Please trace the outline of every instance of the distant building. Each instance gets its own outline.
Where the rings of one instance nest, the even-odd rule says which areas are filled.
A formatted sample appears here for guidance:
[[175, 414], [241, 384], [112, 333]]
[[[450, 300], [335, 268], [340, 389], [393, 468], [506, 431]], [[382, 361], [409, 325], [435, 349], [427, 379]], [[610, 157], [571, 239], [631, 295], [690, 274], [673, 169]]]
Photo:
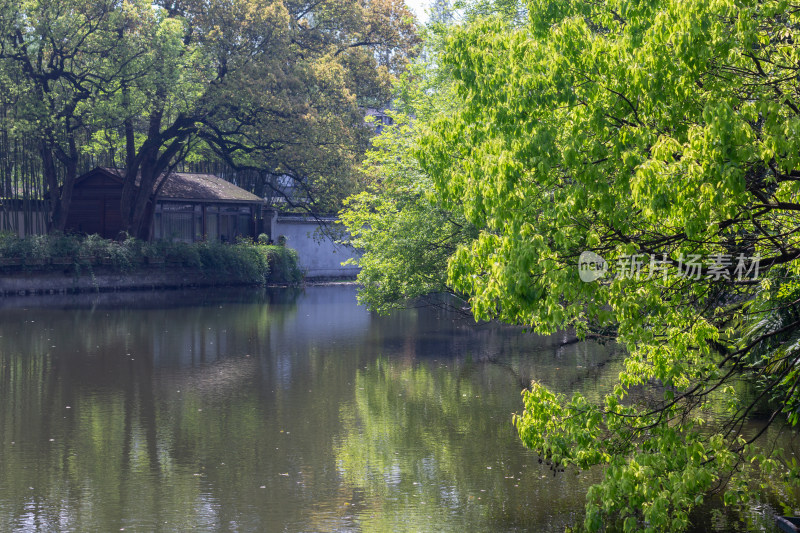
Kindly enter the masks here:
[[380, 135], [383, 129], [383, 127], [388, 126], [393, 124], [393, 120], [391, 116], [386, 113], [386, 109], [366, 108], [365, 111], [365, 118], [370, 117], [372, 118], [370, 124], [374, 129], [376, 134]]
[[[166, 180], [150, 209], [153, 217], [151, 238], [191, 242], [206, 240], [233, 242], [239, 236], [255, 237], [260, 230], [263, 218], [264, 200], [222, 179], [210, 174], [179, 173], [174, 172], [161, 178]], [[124, 179], [120, 170], [99, 167], [79, 177], [74, 186], [73, 194], [65, 230], [89, 234], [98, 234], [106, 238], [116, 238], [123, 229], [121, 211], [121, 196]]]

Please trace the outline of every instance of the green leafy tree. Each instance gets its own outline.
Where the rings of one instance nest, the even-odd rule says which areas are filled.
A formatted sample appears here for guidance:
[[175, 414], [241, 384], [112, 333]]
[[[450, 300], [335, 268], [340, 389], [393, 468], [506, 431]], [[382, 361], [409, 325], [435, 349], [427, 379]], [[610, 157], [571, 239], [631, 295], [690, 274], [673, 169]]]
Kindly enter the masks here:
[[[604, 466], [605, 478], [588, 492], [584, 526], [593, 531], [609, 526], [625, 530], [674, 531], [688, 527], [688, 512], [711, 492], [724, 491], [726, 503], [745, 504], [760, 495], [759, 480], [764, 474], [797, 481], [797, 470], [767, 444], [758, 446], [769, 425], [785, 416], [796, 425], [800, 405], [798, 263], [800, 155], [800, 94], [797, 90], [799, 10], [785, 1], [553, 2], [527, 1], [528, 24], [515, 28], [499, 17], [480, 18], [451, 32], [442, 61], [455, 80], [455, 111], [427, 125], [418, 153], [423, 173], [432, 177], [444, 206], [460, 212], [481, 234], [462, 244], [449, 261], [448, 283], [469, 298], [475, 317], [528, 325], [541, 334], [572, 327], [581, 334], [612, 326], [628, 352], [618, 382], [599, 403], [577, 394], [568, 399], [535, 382], [524, 394], [525, 410], [514, 419], [523, 442], [556, 465]], [[578, 262], [582, 251], [592, 251], [608, 260], [610, 274], [590, 284], [579, 279]], [[748, 416], [766, 404], [770, 412], [759, 426], [747, 424]]]
[[416, 133], [407, 115], [393, 113], [394, 125], [385, 128], [383, 134], [375, 140], [375, 149], [368, 154], [365, 169], [372, 181], [367, 190], [347, 199], [340, 217], [350, 233], [349, 243], [363, 253], [359, 259], [350, 261], [362, 267], [357, 279], [361, 285], [358, 295], [359, 302], [379, 312], [385, 312], [404, 305], [410, 299], [434, 293], [448, 292], [446, 281], [446, 267], [448, 258], [455, 252], [457, 245], [475, 236], [475, 231], [461, 216], [440, 206], [434, 193], [430, 179], [421, 172], [412, 154]]
[[[25, 160], [20, 152], [33, 151], [41, 178], [38, 189], [46, 191], [51, 207], [48, 219], [48, 230], [63, 230], [71, 198], [73, 184], [80, 171], [81, 148], [96, 119], [96, 109], [102, 108], [114, 90], [114, 84], [124, 83], [126, 75], [111, 58], [125, 54], [125, 42], [117, 38], [117, 29], [131, 23], [134, 9], [119, 10], [114, 1], [88, 2], [84, 0], [13, 2], [3, 0], [0, 4], [0, 104], [4, 112], [3, 132], [6, 137], [18, 141], [14, 153], [3, 153], [6, 175], [24, 173]], [[5, 193], [11, 197], [14, 191], [7, 187]]]
[[12, 174], [29, 157], [34, 174], [41, 173], [52, 204], [51, 229], [63, 228], [75, 177], [98, 163], [125, 168], [121, 208], [123, 223], [129, 234], [148, 238], [153, 195], [158, 193], [164, 173], [187, 164], [215, 164], [274, 184], [276, 176], [293, 179], [309, 209], [331, 213], [359, 186], [353, 170], [365, 151], [370, 133], [363, 125], [363, 107], [388, 100], [392, 80], [404, 69], [417, 41], [414, 18], [401, 0], [300, 2], [261, 0], [212, 1], [180, 0], [151, 3], [134, 0], [108, 3], [71, 0], [64, 2], [0, 2], [0, 79], [4, 145], [8, 134], [22, 139], [23, 155], [4, 155], [4, 176]]
[[[448, 1], [437, 1], [431, 4], [432, 18], [420, 34], [422, 42], [419, 54], [395, 83], [390, 125], [382, 127], [381, 134], [372, 140], [372, 147], [361, 166], [366, 186], [364, 191], [347, 199], [340, 216], [350, 236], [349, 243], [361, 252], [359, 258], [348, 261], [360, 266], [358, 299], [361, 303], [378, 312], [386, 313], [432, 293], [448, 293], [459, 296], [447, 282], [447, 261], [460, 246], [477, 238], [477, 229], [465, 216], [459, 200], [449, 201], [438, 192], [429, 173], [420, 167], [418, 156], [421, 136], [438, 117], [459, 113], [460, 106], [451, 65], [442, 60], [448, 34], [459, 23]], [[518, 25], [519, 2], [513, 1], [481, 0], [457, 5], [465, 11], [463, 19], [468, 22], [487, 13], [496, 13], [501, 21], [511, 27]]]
[[[182, 162], [193, 151], [203, 151], [235, 170], [261, 170], [290, 177], [305, 191], [314, 211], [327, 211], [352, 189], [352, 168], [359, 159], [366, 140], [358, 98], [380, 98], [393, 73], [402, 68], [415, 40], [413, 18], [402, 4], [390, 1], [369, 3], [331, 2], [308, 4], [246, 0], [206, 3], [189, 0], [164, 3], [162, 11], [154, 11], [151, 35], [142, 32], [139, 37], [149, 43], [149, 52], [152, 56], [147, 73], [130, 93], [140, 95], [125, 115], [126, 181], [122, 202], [123, 218], [131, 234], [146, 237], [149, 232], [149, 200], [161, 184], [160, 176]], [[145, 123], [141, 130], [128, 125], [138, 119]]]
[[460, 244], [468, 242], [478, 236], [475, 227], [467, 221], [461, 211], [445, 204], [437, 192], [429, 175], [421, 169], [416, 155], [423, 126], [439, 115], [453, 112], [455, 95], [452, 78], [440, 61], [449, 19], [431, 21], [422, 33], [423, 44], [422, 51], [395, 85], [394, 110], [388, 112], [392, 124], [381, 126], [381, 133], [372, 140], [372, 148], [367, 154], [361, 168], [366, 187], [364, 191], [347, 199], [339, 217], [349, 233], [349, 244], [360, 251], [360, 257], [348, 261], [361, 267], [358, 279], [361, 286], [358, 294], [359, 302], [382, 314], [406, 305], [409, 301], [434, 293], [453, 292], [447, 284], [446, 263]]

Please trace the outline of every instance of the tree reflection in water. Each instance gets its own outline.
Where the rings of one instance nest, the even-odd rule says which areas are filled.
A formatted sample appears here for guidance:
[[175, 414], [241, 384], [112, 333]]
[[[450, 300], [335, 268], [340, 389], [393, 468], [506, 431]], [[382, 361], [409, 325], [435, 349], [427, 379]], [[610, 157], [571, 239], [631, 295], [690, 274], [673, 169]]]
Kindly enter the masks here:
[[511, 424], [511, 414], [521, 408], [519, 390], [531, 378], [592, 394], [617, 372], [613, 346], [562, 343], [563, 337], [535, 337], [513, 328], [474, 324], [442, 309], [412, 309], [382, 319], [357, 306], [353, 286], [330, 286], [300, 291], [196, 291], [4, 299], [0, 310], [0, 530], [118, 530], [399, 531], [514, 530], [559, 531], [580, 520], [586, 486], [596, 474], [568, 472], [555, 475], [520, 443]]

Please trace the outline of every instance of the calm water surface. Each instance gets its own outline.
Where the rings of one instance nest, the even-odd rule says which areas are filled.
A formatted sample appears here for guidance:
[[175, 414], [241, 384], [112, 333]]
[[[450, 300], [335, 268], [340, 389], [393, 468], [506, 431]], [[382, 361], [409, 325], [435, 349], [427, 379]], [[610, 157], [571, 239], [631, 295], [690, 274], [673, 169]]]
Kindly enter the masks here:
[[521, 410], [520, 390], [533, 378], [564, 392], [577, 390], [596, 398], [620, 371], [618, 348], [590, 343], [562, 345], [565, 336], [537, 337], [513, 328], [475, 324], [441, 309], [421, 308], [379, 318], [356, 305], [354, 286], [331, 286], [292, 290], [141, 293], [0, 299], [0, 531], [376, 531], [562, 531], [581, 519], [586, 486], [599, 479], [600, 471], [554, 473], [520, 443], [511, 424], [511, 413]]

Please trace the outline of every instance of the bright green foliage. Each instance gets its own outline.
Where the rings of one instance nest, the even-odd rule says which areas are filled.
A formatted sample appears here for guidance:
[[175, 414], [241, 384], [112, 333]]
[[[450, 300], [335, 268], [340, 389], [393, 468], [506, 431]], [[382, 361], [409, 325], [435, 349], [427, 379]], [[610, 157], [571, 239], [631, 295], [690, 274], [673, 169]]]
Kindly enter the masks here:
[[467, 242], [475, 232], [463, 219], [437, 205], [430, 179], [421, 173], [411, 152], [417, 136], [406, 115], [395, 114], [395, 124], [386, 128], [381, 136], [375, 140], [375, 149], [368, 156], [366, 168], [373, 176], [372, 186], [367, 190], [346, 200], [346, 209], [340, 214], [351, 235], [350, 244], [364, 253], [357, 261], [361, 269], [358, 279], [361, 285], [358, 296], [359, 302], [379, 312], [385, 312], [402, 305], [410, 298], [447, 291], [446, 278], [446, 262], [460, 242]]
[[[800, 15], [796, 7], [779, 1], [528, 1], [529, 24], [519, 29], [494, 16], [452, 30], [442, 62], [455, 79], [455, 111], [428, 124], [419, 150], [422, 172], [432, 177], [444, 204], [481, 230], [478, 238], [461, 245], [448, 264], [449, 282], [456, 291], [469, 295], [475, 317], [524, 324], [543, 334], [570, 327], [582, 333], [614, 325], [629, 353], [617, 386], [597, 405], [579, 395], [565, 399], [534, 383], [524, 394], [525, 410], [514, 419], [523, 442], [553, 463], [606, 466], [605, 480], [588, 492], [585, 526], [592, 531], [611, 524], [623, 530], [676, 531], [688, 526], [688, 513], [709, 491], [726, 490], [726, 503], [745, 503], [758, 496], [757, 477], [783, 465], [753, 448], [761, 431], [744, 426], [745, 417], [761, 402], [775, 407], [769, 423], [783, 410], [795, 424], [798, 416], [800, 301], [797, 297], [800, 159], [800, 95], [797, 83], [800, 60]], [[601, 281], [586, 283], [578, 278], [578, 256], [588, 249], [606, 258], [612, 271]], [[738, 275], [739, 256], [761, 258], [758, 277]], [[625, 275], [625, 262], [635, 253], [643, 263], [638, 275]], [[703, 271], [691, 276], [686, 260], [697, 255]], [[722, 260], [722, 271], [709, 268]]]
[[477, 236], [476, 230], [459, 211], [447, 208], [437, 194], [429, 176], [420, 169], [415, 153], [418, 148], [420, 125], [452, 109], [453, 97], [452, 83], [444, 71], [434, 67], [442, 46], [441, 35], [433, 28], [426, 33], [427, 54], [410, 67], [409, 73], [397, 86], [397, 112], [389, 112], [394, 124], [383, 127], [382, 134], [373, 139], [373, 148], [368, 154], [362, 167], [368, 187], [365, 191], [346, 200], [340, 219], [350, 232], [350, 244], [362, 252], [361, 258], [349, 261], [360, 265], [358, 301], [379, 312], [385, 312], [404, 305], [409, 299], [433, 293], [447, 292], [446, 267], [448, 259], [460, 244], [468, 242]]

